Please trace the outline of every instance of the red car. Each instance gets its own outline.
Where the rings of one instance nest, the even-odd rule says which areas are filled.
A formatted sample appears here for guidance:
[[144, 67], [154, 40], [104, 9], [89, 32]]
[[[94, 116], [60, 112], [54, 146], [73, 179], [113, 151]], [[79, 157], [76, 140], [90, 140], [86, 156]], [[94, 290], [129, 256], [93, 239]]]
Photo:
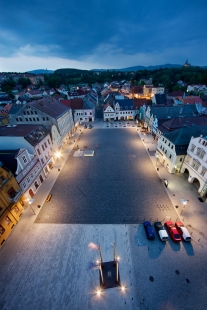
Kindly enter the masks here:
[[176, 227], [173, 222], [169, 221], [168, 220], [165, 224], [169, 232], [171, 237], [174, 242], [179, 242], [181, 241], [181, 237]]

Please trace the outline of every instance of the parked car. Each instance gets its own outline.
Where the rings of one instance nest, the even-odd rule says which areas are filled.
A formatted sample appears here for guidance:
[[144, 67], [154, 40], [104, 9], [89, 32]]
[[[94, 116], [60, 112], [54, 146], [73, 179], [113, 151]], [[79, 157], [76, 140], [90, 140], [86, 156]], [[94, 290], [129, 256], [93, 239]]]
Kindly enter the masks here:
[[155, 240], [155, 235], [153, 229], [153, 228], [150, 222], [146, 221], [143, 223], [146, 233], [147, 239], [153, 240], [154, 238]]
[[161, 241], [166, 241], [168, 240], [168, 236], [167, 232], [165, 228], [161, 222], [155, 222], [154, 225]]
[[174, 242], [180, 242], [181, 240], [181, 238], [179, 233], [173, 222], [169, 221], [168, 220], [165, 224], [169, 232], [171, 237]]
[[175, 225], [180, 235], [184, 241], [186, 241], [190, 242], [191, 240], [191, 236], [188, 230], [184, 225], [182, 222], [176, 222]]
[[90, 126], [87, 128], [92, 129], [92, 125], [88, 125]]
[[84, 126], [84, 129], [88, 128], [87, 127], [86, 123]]

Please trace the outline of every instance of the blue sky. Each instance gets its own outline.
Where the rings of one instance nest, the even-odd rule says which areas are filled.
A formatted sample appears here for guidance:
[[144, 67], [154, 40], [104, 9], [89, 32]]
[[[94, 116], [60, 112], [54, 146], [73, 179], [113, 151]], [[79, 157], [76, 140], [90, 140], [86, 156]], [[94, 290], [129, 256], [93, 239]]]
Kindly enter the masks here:
[[44, 68], [50, 69], [69, 68], [91, 69], [96, 68], [122, 68], [139, 65], [147, 66], [170, 63], [175, 64], [183, 64], [187, 58], [192, 65], [207, 65], [207, 29], [206, 25], [207, 7], [206, 0], [195, 1], [191, 0], [160, 0], [156, 1], [148, 0], [143, 1], [135, 0], [121, 0], [117, 1], [101, 0], [62, 0], [56, 1], [36, 0], [32, 1], [24, 0], [19, 1], [13, 0], [6, 1], [0, 0], [0, 71], [12, 71], [23, 72], [29, 70]]

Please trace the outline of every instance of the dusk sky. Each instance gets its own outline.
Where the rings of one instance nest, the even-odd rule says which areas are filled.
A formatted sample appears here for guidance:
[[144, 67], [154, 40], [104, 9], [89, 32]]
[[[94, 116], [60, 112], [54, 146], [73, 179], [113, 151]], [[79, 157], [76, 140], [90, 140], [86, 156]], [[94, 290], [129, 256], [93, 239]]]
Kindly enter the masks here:
[[23, 72], [35, 69], [46, 69], [54, 70], [60, 68], [98, 69], [123, 68], [139, 65], [147, 66], [152, 65], [159, 65], [168, 63], [175, 64], [183, 64], [187, 58], [192, 65], [207, 66], [207, 28], [206, 24], [207, 8], [207, 0], [196, 1], [190, 0], [161, 0], [157, 1], [151, 0], [140, 1], [134, 0], [121, 0], [117, 1], [101, 0], [49, 0], [37, 0], [33, 1], [23, 0], [19, 1], [13, 0], [0, 0], [0, 72]]

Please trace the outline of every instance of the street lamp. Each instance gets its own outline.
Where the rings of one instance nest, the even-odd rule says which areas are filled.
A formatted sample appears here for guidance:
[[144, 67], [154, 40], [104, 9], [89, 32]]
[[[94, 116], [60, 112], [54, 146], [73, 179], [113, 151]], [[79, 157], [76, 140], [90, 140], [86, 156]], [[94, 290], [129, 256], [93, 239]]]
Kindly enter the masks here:
[[181, 197], [180, 202], [181, 202], [183, 206], [180, 214], [181, 215], [185, 206], [186, 205], [187, 205], [188, 200], [182, 199]]
[[34, 201], [34, 200], [32, 197], [31, 199], [27, 199], [24, 201], [27, 201], [27, 205], [29, 205], [32, 210], [35, 216], [36, 214], [34, 210], [31, 205]]
[[[56, 151], [55, 154], [55, 155], [57, 159], [57, 160], [61, 160], [61, 156], [62, 156], [61, 152], [60, 151]], [[61, 165], [61, 161], [60, 162], [60, 168], [57, 169], [60, 171]]]

